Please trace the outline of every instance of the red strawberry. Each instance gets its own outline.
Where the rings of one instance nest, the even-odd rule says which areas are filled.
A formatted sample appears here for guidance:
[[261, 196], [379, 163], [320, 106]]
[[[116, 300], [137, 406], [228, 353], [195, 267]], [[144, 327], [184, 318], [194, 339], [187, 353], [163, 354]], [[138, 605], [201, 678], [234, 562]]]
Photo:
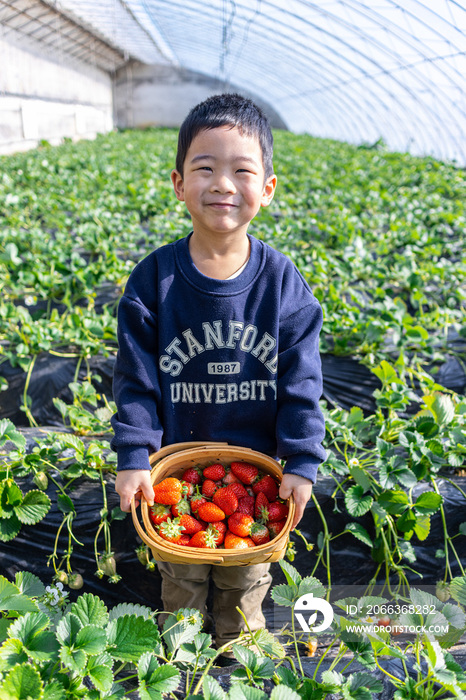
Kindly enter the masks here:
[[209, 523], [207, 530], [214, 533], [216, 545], [219, 546], [223, 543], [227, 529], [227, 524], [223, 521], [218, 521]]
[[200, 484], [202, 476], [200, 469], [196, 467], [190, 467], [184, 471], [181, 478], [185, 481], [195, 485]]
[[207, 502], [207, 499], [199, 492], [199, 488], [197, 485], [195, 494], [191, 497], [190, 502], [191, 509], [193, 513], [196, 513], [200, 505]]
[[244, 513], [254, 518], [254, 513], [255, 497], [247, 495], [242, 498], [238, 498], [238, 507], [237, 512]]
[[152, 523], [157, 526], [166, 521], [170, 516], [170, 508], [168, 505], [158, 504], [153, 504], [155, 505], [149, 508], [149, 516]]
[[182, 496], [186, 498], [188, 498], [193, 495], [195, 488], [194, 484], [181, 480], [180, 479], [182, 486]]
[[237, 483], [232, 483], [224, 487], [229, 489], [235, 494], [238, 499], [242, 498], [248, 495], [246, 490], [242, 483], [240, 482], [235, 482]]
[[195, 518], [188, 514], [182, 514], [179, 519], [182, 530], [182, 534], [192, 535], [202, 530], [203, 528], [201, 523]]
[[258, 522], [254, 522], [250, 529], [250, 536], [256, 546], [259, 545], [264, 544], [270, 541], [270, 534], [268, 529], [266, 525]]
[[287, 517], [289, 509], [286, 504], [278, 501], [275, 501], [267, 506], [268, 517], [267, 522], [271, 523], [279, 521]]
[[191, 509], [190, 503], [183, 497], [177, 504], [171, 506], [171, 514], [177, 517], [183, 514], [190, 513]]
[[234, 483], [240, 483], [240, 482], [237, 476], [235, 476], [231, 469], [228, 469], [225, 475], [222, 480], [225, 485], [231, 484]]
[[176, 544], [184, 546], [188, 546], [191, 538], [191, 535], [187, 534], [182, 534]]
[[236, 512], [231, 515], [228, 519], [228, 528], [232, 533], [241, 537], [246, 537], [250, 535], [252, 525], [254, 524], [254, 520], [251, 516], [241, 513]]
[[286, 521], [286, 519], [284, 519], [279, 521], [268, 523], [267, 526], [268, 530], [272, 539], [278, 535], [281, 531], [285, 525]]
[[252, 487], [253, 491], [256, 495], [261, 492], [262, 492], [266, 495], [268, 500], [272, 502], [277, 498], [279, 489], [276, 482], [271, 475], [265, 475], [258, 481]]
[[180, 524], [178, 519], [169, 519], [162, 523], [159, 528], [159, 535], [164, 539], [170, 542], [174, 543], [178, 543], [182, 533]]
[[245, 462], [233, 462], [231, 465], [231, 470], [239, 479], [243, 484], [249, 485], [253, 483], [256, 479], [258, 475], [259, 471], [256, 467], [252, 465]]
[[212, 498], [215, 493], [218, 489], [218, 488], [217, 484], [213, 481], [209, 479], [206, 479], [202, 484], [202, 494], [208, 498]]
[[179, 502], [181, 498], [182, 485], [180, 481], [173, 477], [169, 477], [154, 486], [154, 502], [169, 505], [173, 505]]
[[223, 510], [217, 505], [215, 503], [207, 502], [199, 507], [198, 511], [199, 518], [207, 522], [213, 522], [225, 519], [225, 514]]
[[219, 463], [215, 463], [207, 467], [203, 470], [203, 479], [209, 479], [215, 481], [221, 480], [225, 475], [225, 469], [223, 465]]
[[214, 503], [221, 508], [227, 518], [235, 512], [238, 506], [238, 499], [233, 491], [231, 491], [231, 486], [220, 488], [220, 489], [214, 493], [213, 498], [213, 503]]
[[238, 536], [229, 531], [227, 531], [224, 542], [224, 547], [227, 549], [243, 549], [255, 546], [251, 538], [248, 537], [244, 538]]
[[193, 547], [206, 548], [216, 548], [216, 539], [214, 533], [202, 530], [192, 536], [189, 542], [189, 546]]
[[255, 501], [254, 516], [256, 520], [262, 517], [263, 513], [263, 508], [268, 506], [269, 502], [266, 496], [262, 491], [256, 497]]

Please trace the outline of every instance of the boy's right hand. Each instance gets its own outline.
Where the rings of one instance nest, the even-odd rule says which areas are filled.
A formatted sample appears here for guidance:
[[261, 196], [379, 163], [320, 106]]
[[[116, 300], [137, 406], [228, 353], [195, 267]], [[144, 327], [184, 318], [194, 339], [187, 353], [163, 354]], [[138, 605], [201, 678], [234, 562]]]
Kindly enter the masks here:
[[135, 506], [138, 507], [140, 502], [141, 494], [145, 497], [149, 506], [152, 506], [154, 501], [154, 493], [151, 478], [151, 470], [143, 469], [122, 470], [118, 472], [115, 483], [115, 489], [120, 497], [120, 509], [125, 512], [130, 512], [132, 499], [135, 498]]

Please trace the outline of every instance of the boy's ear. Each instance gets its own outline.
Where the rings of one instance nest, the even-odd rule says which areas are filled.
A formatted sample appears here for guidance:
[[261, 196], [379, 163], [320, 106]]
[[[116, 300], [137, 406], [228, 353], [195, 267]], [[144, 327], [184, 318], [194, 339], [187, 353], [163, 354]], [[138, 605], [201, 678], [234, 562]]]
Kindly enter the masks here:
[[273, 198], [277, 182], [277, 177], [274, 173], [266, 179], [263, 190], [261, 202], [261, 206], [265, 207], [269, 205]]
[[171, 172], [171, 179], [176, 197], [180, 201], [184, 201], [184, 186], [183, 179], [180, 173], [176, 169]]

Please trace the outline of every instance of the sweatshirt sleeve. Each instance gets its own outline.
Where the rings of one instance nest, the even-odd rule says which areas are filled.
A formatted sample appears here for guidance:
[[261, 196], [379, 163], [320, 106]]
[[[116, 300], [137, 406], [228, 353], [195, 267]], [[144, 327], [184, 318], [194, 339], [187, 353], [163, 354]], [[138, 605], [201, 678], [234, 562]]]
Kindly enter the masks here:
[[325, 434], [325, 421], [318, 403], [322, 393], [322, 374], [319, 350], [319, 335], [322, 325], [322, 309], [309, 291], [310, 303], [293, 313], [281, 322], [278, 361], [278, 378], [277, 397], [278, 401], [277, 434], [278, 456], [286, 461], [284, 473], [290, 473], [305, 477], [315, 483], [319, 464], [326, 459], [326, 452], [322, 445]]
[[114, 399], [117, 405], [117, 412], [112, 418], [114, 436], [111, 442], [111, 448], [117, 452], [118, 460], [118, 470], [135, 469], [150, 469], [149, 455], [160, 448], [163, 430], [158, 413], [160, 402], [160, 392], [156, 362], [157, 332], [157, 322], [156, 313], [143, 304], [139, 298], [133, 298], [127, 287], [127, 291], [120, 301], [118, 309], [118, 336], [119, 348], [114, 371], [113, 386]]

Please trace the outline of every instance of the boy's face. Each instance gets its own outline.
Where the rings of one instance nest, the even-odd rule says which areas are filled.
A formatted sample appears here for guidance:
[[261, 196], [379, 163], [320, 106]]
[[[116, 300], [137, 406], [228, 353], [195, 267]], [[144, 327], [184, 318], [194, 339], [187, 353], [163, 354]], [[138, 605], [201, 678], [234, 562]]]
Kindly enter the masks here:
[[276, 175], [265, 178], [261, 147], [258, 138], [244, 135], [235, 127], [223, 126], [213, 129], [201, 131], [193, 140], [186, 154], [183, 178], [175, 169], [171, 176], [176, 196], [180, 201], [184, 201], [191, 216], [194, 232], [218, 235], [236, 233], [245, 234], [250, 222], [258, 212], [261, 206], [267, 206], [272, 200], [276, 184]]

